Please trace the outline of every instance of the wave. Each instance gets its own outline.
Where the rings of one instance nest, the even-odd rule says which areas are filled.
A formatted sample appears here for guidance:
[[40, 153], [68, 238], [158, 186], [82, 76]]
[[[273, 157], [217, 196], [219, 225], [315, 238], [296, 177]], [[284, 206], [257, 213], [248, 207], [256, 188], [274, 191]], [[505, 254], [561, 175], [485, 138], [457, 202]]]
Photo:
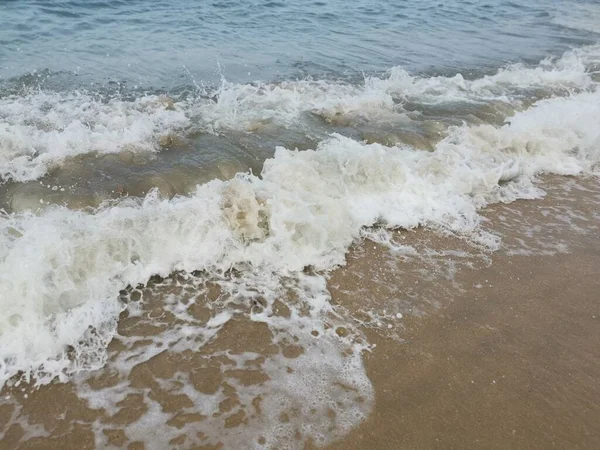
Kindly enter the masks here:
[[[152, 275], [166, 276], [176, 271], [203, 271], [221, 274], [233, 268], [257, 270], [264, 279], [292, 276], [307, 267], [323, 272], [343, 264], [348, 247], [361, 237], [362, 228], [374, 225], [391, 228], [426, 226], [474, 236], [480, 223], [479, 209], [490, 203], [540, 197], [544, 192], [535, 185], [535, 176], [545, 172], [565, 175], [596, 174], [600, 156], [600, 90], [589, 87], [589, 91], [539, 101], [528, 109], [517, 113], [503, 126], [481, 125], [452, 127], [431, 153], [405, 145], [388, 147], [380, 144], [365, 144], [337, 134], [322, 141], [315, 150], [299, 151], [278, 147], [273, 158], [265, 161], [261, 175], [239, 174], [230, 181], [217, 180], [198, 186], [193, 194], [164, 201], [155, 190], [143, 199], [129, 198], [117, 203], [107, 203], [93, 211], [77, 211], [56, 205], [36, 214], [30, 211], [0, 216], [0, 305], [4, 313], [0, 319], [0, 383], [19, 373], [42, 384], [77, 371], [102, 366], [123, 305], [118, 299], [120, 289], [146, 283]], [[478, 236], [479, 242], [494, 249], [499, 243], [490, 236]], [[67, 349], [73, 347], [81, 358], [72, 359]], [[589, 86], [588, 74], [579, 76]]]
[[306, 80], [271, 84], [242, 85], [223, 82], [219, 89], [210, 96], [217, 100], [202, 105], [198, 113], [205, 128], [216, 131], [226, 128], [243, 129], [252, 129], [256, 122], [271, 120], [287, 125], [294, 123], [304, 112], [312, 112], [331, 120], [340, 115], [352, 114], [375, 119], [391, 114], [404, 112], [403, 103], [409, 101], [429, 105], [457, 102], [472, 102], [481, 103], [498, 100], [518, 105], [525, 95], [531, 95], [532, 89], [545, 89], [547, 94], [586, 89], [595, 84], [588, 67], [600, 64], [600, 44], [566, 52], [561, 58], [546, 58], [537, 67], [528, 67], [524, 64], [514, 64], [500, 70], [494, 75], [487, 75], [470, 81], [462, 75], [429, 77], [413, 76], [400, 67], [393, 67], [384, 77], [366, 76], [362, 86], [355, 86], [340, 82]]
[[160, 136], [187, 126], [190, 122], [184, 111], [166, 97], [148, 96], [132, 101], [116, 99], [103, 100], [89, 94], [79, 93], [54, 93], [36, 92], [21, 96], [9, 96], [0, 98], [0, 177], [6, 180], [25, 181], [38, 179], [67, 158], [88, 153], [116, 153], [124, 150], [141, 151], [157, 151], [160, 145]]
[[537, 67], [528, 67], [522, 64], [508, 66], [497, 73], [470, 80], [459, 74], [452, 77], [426, 77], [412, 76], [398, 66], [382, 77], [366, 76], [362, 85], [320, 80], [285, 81], [280, 83], [235, 84], [224, 81], [216, 90], [204, 89], [194, 97], [175, 99], [164, 96], [149, 95], [134, 100], [108, 99], [84, 92], [54, 93], [35, 91], [20, 95], [0, 97], [0, 179], [22, 182], [39, 179], [71, 157], [90, 153], [105, 154], [125, 151], [144, 152], [158, 152], [172, 142], [169, 136], [197, 131], [220, 133], [230, 130], [257, 132], [265, 122], [272, 122], [284, 127], [298, 127], [309, 134], [311, 125], [303, 121], [307, 114], [315, 115], [332, 124], [364, 120], [374, 123], [396, 117], [406, 117], [406, 102], [415, 102], [421, 105], [437, 105], [463, 102], [483, 104], [498, 101], [517, 109], [534, 98], [591, 89], [595, 84], [593, 71], [600, 61], [600, 46], [595, 45], [567, 52], [561, 58], [544, 60]]

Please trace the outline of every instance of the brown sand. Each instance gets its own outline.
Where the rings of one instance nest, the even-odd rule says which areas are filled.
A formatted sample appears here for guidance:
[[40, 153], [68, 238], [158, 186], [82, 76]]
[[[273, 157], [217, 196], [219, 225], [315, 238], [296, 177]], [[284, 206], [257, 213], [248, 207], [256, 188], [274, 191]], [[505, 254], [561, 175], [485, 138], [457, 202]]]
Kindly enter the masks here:
[[[504, 248], [490, 256], [455, 238], [424, 231], [395, 233], [395, 240], [404, 244], [435, 249], [437, 253], [426, 259], [390, 254], [386, 247], [368, 242], [351, 251], [347, 266], [334, 272], [329, 282], [334, 301], [359, 323], [374, 349], [365, 355], [366, 371], [375, 388], [375, 407], [370, 417], [330, 449], [531, 448], [600, 448], [600, 241], [598, 233], [598, 188], [589, 181], [589, 191], [580, 190], [566, 195], [558, 189], [547, 200], [492, 207], [486, 213], [491, 227], [504, 235]], [[295, 358], [293, 345], [281, 350], [272, 344], [268, 328], [236, 320], [227, 324], [220, 334], [197, 354], [173, 359], [173, 354], [163, 353], [132, 371], [131, 382], [149, 390], [165, 411], [175, 411], [190, 402], [186, 396], [174, 396], [162, 390], [155, 380], [171, 376], [174, 367], [194, 374], [194, 388], [200, 392], [213, 392], [233, 378], [251, 386], [265, 381], [259, 363], [245, 371], [221, 370], [226, 362], [207, 356], [219, 349], [256, 352], [266, 356], [281, 351]], [[4, 390], [2, 394], [16, 397], [31, 422], [43, 425], [50, 437], [22, 439], [23, 429], [11, 419], [13, 405], [0, 403], [0, 449], [94, 449], [94, 437], [88, 424], [103, 413], [92, 409], [76, 396], [68, 384], [55, 384], [29, 393], [27, 399], [21, 390]], [[139, 397], [131, 396], [118, 413], [104, 420], [113, 427], [135, 421], [145, 410]], [[227, 427], [243, 427], [252, 407], [241, 414], [227, 414], [239, 399], [226, 389], [227, 399], [219, 406]], [[155, 331], [124, 314], [119, 326], [121, 334], [152, 335]], [[118, 448], [143, 449], [142, 443], [131, 443], [118, 431], [110, 431], [109, 442]], [[204, 416], [177, 415], [170, 425], [203, 421]], [[114, 382], [108, 373], [99, 373], [89, 383], [107, 386]], [[580, 218], [570, 223], [560, 221], [565, 209], [577, 209]], [[536, 255], [515, 255], [513, 250], [526, 246]], [[164, 316], [155, 327], [165, 327], [175, 319]], [[200, 304], [192, 314], [210, 317]], [[212, 301], [216, 294], [208, 291], [206, 301]], [[260, 399], [252, 404], [260, 414]], [[405, 316], [401, 321], [393, 319], [399, 312]], [[151, 310], [154, 300], [144, 297]], [[551, 251], [568, 247], [569, 253]], [[537, 232], [524, 237], [532, 226]], [[281, 304], [281, 314], [286, 315], [286, 306]], [[110, 346], [118, 351], [118, 341]], [[158, 309], [162, 300], [155, 299]]]
[[496, 257], [491, 267], [459, 275], [462, 282], [474, 284], [485, 278], [492, 287], [468, 290], [437, 314], [406, 319], [402, 335], [407, 342], [402, 344], [373, 332], [369, 333], [369, 341], [378, 346], [366, 358], [367, 372], [376, 389], [376, 408], [371, 417], [332, 449], [529, 448], [600, 448], [600, 241], [595, 241], [585, 250], [573, 254], [550, 257]]
[[[514, 256], [504, 249], [492, 255], [493, 263], [460, 270], [451, 282], [441, 273], [418, 288], [427, 296], [446, 299], [445, 304], [435, 303], [438, 309], [429, 307], [430, 314], [406, 317], [400, 335], [407, 343], [402, 344], [374, 330], [367, 331], [369, 341], [377, 346], [366, 358], [367, 372], [376, 389], [376, 407], [372, 416], [332, 449], [374, 449], [569, 448], [600, 449], [600, 249], [598, 188], [594, 181], [587, 180], [585, 189], [568, 192], [552, 188], [545, 200], [493, 206], [483, 213], [490, 220], [492, 229], [502, 231], [505, 247], [541, 243], [538, 251], [563, 242], [569, 247], [569, 254]], [[377, 290], [369, 282], [380, 279], [381, 272], [395, 277], [399, 290], [404, 291], [419, 280], [403, 266], [396, 274], [378, 248], [363, 246], [366, 253], [359, 258], [349, 258], [349, 265], [334, 274], [332, 284], [343, 286], [356, 273], [368, 274], [360, 283], [365, 291]], [[355, 296], [350, 289], [333, 296], [344, 304], [358, 304], [370, 300], [372, 309], [387, 307], [394, 296], [388, 289], [373, 297]], [[549, 225], [567, 209], [578, 211], [580, 220], [554, 226]], [[527, 238], [524, 228], [537, 230]], [[453, 245], [447, 241], [433, 246]]]

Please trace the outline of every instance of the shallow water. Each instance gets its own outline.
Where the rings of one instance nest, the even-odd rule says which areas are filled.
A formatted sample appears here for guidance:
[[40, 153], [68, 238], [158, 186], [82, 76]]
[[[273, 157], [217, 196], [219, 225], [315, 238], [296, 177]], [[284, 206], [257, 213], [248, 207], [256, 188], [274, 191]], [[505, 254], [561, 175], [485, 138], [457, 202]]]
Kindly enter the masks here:
[[65, 85], [116, 82], [161, 89], [218, 80], [219, 73], [236, 82], [307, 76], [344, 76], [383, 70], [399, 65], [413, 72], [492, 68], [519, 60], [531, 61], [564, 51], [570, 46], [593, 42], [598, 17], [596, 3], [539, 1], [531, 5], [501, 0], [485, 2], [459, 1], [380, 1], [360, 0], [351, 4], [341, 1], [268, 1], [260, 0], [197, 2], [186, 0], [146, 2], [136, 1], [8, 1], [1, 4], [3, 30], [0, 39], [0, 76], [5, 80], [35, 71], [64, 79]]
[[[432, 281], [426, 267], [441, 264], [436, 275], [450, 280], [460, 267], [488, 263], [491, 252], [548, 256], [567, 251], [570, 244], [553, 238], [552, 227], [581, 227], [598, 217], [594, 201], [585, 211], [567, 207], [572, 185], [557, 177], [538, 182], [543, 174], [596, 179], [600, 161], [600, 50], [597, 31], [599, 3], [543, 1], [527, 7], [510, 2], [359, 2], [348, 5], [337, 2], [127, 2], [3, 2], [0, 6], [0, 336], [0, 380], [6, 394], [3, 438], [15, 442], [55, 437], [53, 425], [34, 425], [25, 395], [42, 395], [49, 384], [66, 382], [97, 447], [141, 441], [150, 447], [213, 445], [264, 447], [324, 445], [339, 439], [367, 418], [374, 405], [373, 388], [363, 366], [362, 354], [372, 349], [363, 329], [396, 324], [411, 307], [417, 315], [444, 304], [444, 292], [428, 291], [426, 301], [395, 278]], [[361, 307], [332, 303], [330, 272], [345, 264], [349, 250], [367, 239], [388, 246], [396, 259], [387, 272], [359, 286], [344, 280], [335, 292], [366, 292], [380, 300], [401, 288], [405, 303], [389, 303], [391, 314], [356, 316]], [[547, 211], [546, 236], [537, 237], [532, 213], [508, 212], [491, 227], [479, 211], [492, 205], [543, 197], [548, 189], [563, 201], [559, 209]], [[420, 227], [430, 228], [439, 240], [413, 247], [395, 241], [390, 231]], [[159, 372], [174, 367], [147, 380], [141, 373], [150, 365]], [[465, 248], [445, 250], [458, 237]], [[15, 441], [14, 428], [21, 427], [22, 435]], [[515, 229], [529, 239], [514, 238]]]

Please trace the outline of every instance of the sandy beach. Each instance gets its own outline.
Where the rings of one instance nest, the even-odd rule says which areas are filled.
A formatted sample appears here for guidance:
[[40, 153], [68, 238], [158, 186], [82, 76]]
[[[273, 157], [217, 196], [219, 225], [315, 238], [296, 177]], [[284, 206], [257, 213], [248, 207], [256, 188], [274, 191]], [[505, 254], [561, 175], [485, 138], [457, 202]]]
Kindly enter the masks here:
[[0, 3], [0, 449], [209, 450], [600, 449], [600, 4], [598, 0], [449, 2], [408, 0], [402, 2], [344, 1], [72, 1], [23, 0]]
[[[376, 389], [375, 412], [345, 439], [330, 448], [423, 449], [527, 448], [532, 449], [564, 448], [595, 449], [600, 445], [600, 345], [600, 244], [596, 232], [584, 236], [564, 230], [563, 238], [570, 240], [570, 252], [565, 254], [517, 256], [506, 255], [501, 251], [493, 255], [490, 267], [459, 271], [455, 279], [464, 289], [435, 312], [419, 317], [408, 317], [403, 321], [402, 344], [375, 331], [368, 334], [376, 348], [366, 356], [367, 372]], [[452, 289], [447, 281], [439, 278], [432, 281], [440, 291]], [[533, 205], [517, 204], [508, 208], [528, 208]], [[351, 272], [356, 260], [343, 270]]]
[[[600, 443], [598, 424], [600, 420], [600, 311], [598, 301], [600, 282], [600, 241], [598, 237], [598, 188], [595, 180], [554, 179], [548, 183], [549, 195], [543, 200], [494, 206], [482, 213], [487, 220], [485, 227], [503, 238], [503, 247], [491, 254], [461, 239], [424, 230], [394, 232], [388, 246], [368, 240], [350, 251], [347, 265], [331, 273], [328, 282], [334, 306], [349, 320], [348, 326], [335, 328], [342, 339], [356, 326], [360, 337], [368, 342], [371, 349], [363, 353], [367, 376], [374, 387], [374, 401], [369, 416], [350, 432], [327, 447], [332, 449], [527, 448], [597, 448]], [[164, 351], [135, 367], [127, 379], [131, 386], [146, 392], [171, 417], [163, 427], [191, 430], [206, 422], [216, 435], [210, 437], [217, 442], [194, 448], [230, 448], [219, 441], [219, 431], [249, 438], [260, 444], [265, 429], [257, 428], [253, 418], [269, 415], [263, 405], [267, 393], [260, 390], [270, 378], [264, 362], [281, 353], [291, 362], [308, 350], [292, 343], [276, 342], [266, 325], [242, 319], [232, 320], [196, 354]], [[79, 398], [71, 382], [34, 388], [4, 388], [0, 413], [0, 425], [4, 432], [1, 448], [18, 449], [99, 448], [91, 429], [100, 423], [105, 429], [105, 447], [143, 449], [144, 443], [131, 441], [124, 430], [151, 412], [140, 395], [128, 395], [113, 414]], [[161, 381], [175, 379], [178, 372], [187, 372], [197, 393], [213, 394], [221, 390], [226, 394], [211, 419], [202, 413], [180, 413], [193, 405], [188, 394], [172, 393]], [[150, 337], [174, 318], [150, 326], [123, 315], [119, 323], [119, 334]], [[91, 374], [85, 382], [97, 392], [119, 385], [118, 374], [108, 369]], [[251, 352], [254, 359], [232, 368], [231, 355]], [[204, 306], [218, 299], [218, 288], [204, 292]], [[315, 448], [319, 442], [307, 434], [302, 436], [304, 448]], [[209, 310], [196, 300], [195, 315], [210, 317]], [[109, 346], [114, 356], [125, 350], [116, 340]], [[254, 387], [256, 396], [247, 404], [244, 388]], [[283, 301], [275, 312], [283, 317], [291, 313]], [[278, 420], [293, 423], [293, 418], [282, 412]], [[152, 308], [153, 296], [144, 297], [146, 306]], [[174, 449], [186, 441], [171, 440]]]

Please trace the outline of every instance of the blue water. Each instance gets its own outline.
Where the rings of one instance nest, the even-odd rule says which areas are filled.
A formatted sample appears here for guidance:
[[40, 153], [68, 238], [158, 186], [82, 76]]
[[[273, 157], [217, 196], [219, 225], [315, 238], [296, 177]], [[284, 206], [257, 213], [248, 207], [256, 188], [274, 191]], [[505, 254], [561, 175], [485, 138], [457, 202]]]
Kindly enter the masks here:
[[569, 20], [576, 24], [590, 19], [587, 8], [599, 2], [538, 0], [530, 3], [501, 0], [479, 1], [388, 0], [326, 1], [290, 0], [270, 1], [260, 0], [218, 1], [164, 0], [92, 1], [2, 0], [0, 4], [0, 82], [9, 80], [28, 81], [27, 75], [33, 73], [35, 82], [56, 79], [63, 85], [118, 82], [147, 88], [168, 89], [178, 86], [214, 82], [222, 75], [235, 82], [305, 77], [347, 76], [364, 72], [379, 72], [399, 65], [411, 72], [443, 73], [496, 68], [509, 62], [534, 61], [597, 40], [593, 25], [568, 27]]

